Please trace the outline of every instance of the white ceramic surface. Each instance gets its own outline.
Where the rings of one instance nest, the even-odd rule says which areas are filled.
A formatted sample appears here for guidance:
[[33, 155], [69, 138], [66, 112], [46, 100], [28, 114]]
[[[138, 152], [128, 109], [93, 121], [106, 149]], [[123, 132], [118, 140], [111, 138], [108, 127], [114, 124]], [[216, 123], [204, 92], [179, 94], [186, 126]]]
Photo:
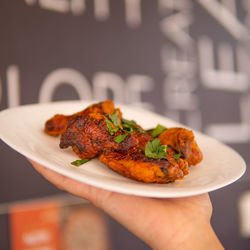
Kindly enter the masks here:
[[[190, 168], [190, 173], [183, 179], [170, 184], [148, 184], [137, 182], [121, 176], [110, 169], [96, 159], [94, 159], [79, 167], [72, 166], [70, 163], [78, 158], [71, 149], [59, 149], [59, 138], [50, 137], [43, 132], [44, 122], [56, 113], [69, 114], [79, 111], [83, 109], [93, 102], [85, 101], [68, 101], [66, 102], [57, 102], [45, 104], [35, 104], [8, 109], [0, 112], [0, 138], [11, 147], [18, 152], [34, 161], [38, 162], [51, 169], [64, 175], [85, 183], [105, 189], [123, 193], [141, 196], [156, 197], [181, 197], [194, 195], [212, 191], [228, 185], [240, 178], [244, 173], [246, 169], [245, 162], [239, 154], [229, 147], [210, 137], [194, 131], [198, 143], [203, 153], [204, 157], [203, 161], [198, 165]], [[124, 117], [128, 119], [134, 119], [146, 129], [154, 127], [159, 123], [167, 127], [180, 126], [184, 126], [155, 113], [134, 107], [122, 105], [115, 105], [121, 108]]]

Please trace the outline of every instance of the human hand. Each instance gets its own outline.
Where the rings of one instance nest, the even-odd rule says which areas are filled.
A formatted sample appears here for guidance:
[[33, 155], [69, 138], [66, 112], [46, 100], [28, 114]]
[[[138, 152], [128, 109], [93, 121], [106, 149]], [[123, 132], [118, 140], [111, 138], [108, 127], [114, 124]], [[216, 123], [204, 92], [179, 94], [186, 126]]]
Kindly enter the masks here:
[[30, 160], [35, 169], [49, 181], [59, 188], [79, 197], [86, 199], [96, 206], [104, 211], [119, 222], [154, 249], [164, 250], [171, 249], [177, 250], [192, 249], [223, 249], [210, 224], [212, 212], [212, 206], [208, 194], [205, 194], [191, 197], [183, 198], [160, 199], [140, 197], [130, 195], [126, 195], [105, 190], [91, 186], [69, 178], [55, 172], [41, 165]]

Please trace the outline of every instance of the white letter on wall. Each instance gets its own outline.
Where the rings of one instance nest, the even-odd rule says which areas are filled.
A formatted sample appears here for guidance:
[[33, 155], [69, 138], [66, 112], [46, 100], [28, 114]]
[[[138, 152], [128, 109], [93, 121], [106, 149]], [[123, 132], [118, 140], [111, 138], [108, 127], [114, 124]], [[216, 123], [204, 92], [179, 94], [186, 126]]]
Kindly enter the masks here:
[[134, 27], [138, 27], [141, 23], [141, 0], [125, 0], [125, 13], [126, 21], [127, 25], [134, 28]]
[[73, 69], [65, 68], [61, 68], [63, 69], [58, 69], [52, 72], [47, 76], [42, 84], [39, 95], [39, 102], [48, 102], [52, 101], [54, 92], [55, 92], [56, 88], [60, 86], [62, 84], [67, 84], [73, 87], [77, 92], [81, 100], [82, 99], [88, 100], [92, 98], [91, 93], [90, 85], [86, 78], [79, 72]]
[[95, 17], [96, 19], [101, 21], [107, 19], [109, 16], [109, 0], [94, 0], [94, 11]]
[[154, 88], [154, 83], [152, 78], [148, 76], [140, 75], [132, 75], [127, 78], [127, 93], [126, 91], [127, 97], [126, 95], [128, 104], [133, 104], [138, 106], [153, 110], [153, 107], [151, 103], [143, 102], [142, 103], [141, 97], [141, 93], [144, 92], [151, 92]]
[[124, 98], [124, 83], [121, 77], [116, 74], [112, 73], [104, 72], [100, 72], [95, 74], [93, 78], [94, 98], [97, 100], [106, 100], [108, 97], [108, 89], [112, 91], [113, 95], [114, 102], [123, 102]]
[[86, 9], [86, 5], [85, 0], [71, 0], [71, 4], [70, 6], [71, 10], [74, 15], [78, 15], [82, 14], [85, 10]]
[[40, 0], [39, 2], [41, 7], [45, 9], [52, 10], [58, 12], [65, 13], [69, 11], [70, 2], [67, 0]]
[[8, 106], [10, 107], [14, 107], [20, 105], [20, 83], [19, 70], [17, 66], [16, 65], [12, 65], [7, 68], [7, 84], [8, 102]]
[[[70, 11], [74, 14], [72, 15], [78, 15], [82, 14], [85, 10], [86, 6], [85, 0], [39, 0], [39, 4], [41, 8], [46, 9], [51, 11], [55, 11], [61, 13], [66, 13]], [[38, 0], [25, 0], [26, 4], [28, 5], [32, 5], [36, 4]]]

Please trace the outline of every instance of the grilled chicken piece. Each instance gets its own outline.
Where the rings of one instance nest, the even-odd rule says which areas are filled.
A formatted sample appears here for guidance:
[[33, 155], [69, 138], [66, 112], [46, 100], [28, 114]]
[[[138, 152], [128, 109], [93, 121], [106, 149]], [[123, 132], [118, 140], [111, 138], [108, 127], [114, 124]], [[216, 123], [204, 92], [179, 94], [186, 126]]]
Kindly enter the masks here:
[[123, 176], [139, 181], [147, 183], [167, 183], [172, 182], [178, 179], [182, 179], [186, 175], [188, 174], [188, 164], [186, 160], [180, 159], [178, 161], [173, 157], [173, 153], [168, 150], [167, 153], [167, 159], [155, 159], [149, 158], [145, 156], [144, 152], [138, 151], [132, 151], [127, 154], [123, 154], [118, 152], [113, 151], [104, 153], [99, 156], [99, 160], [105, 164], [110, 168]]
[[[60, 141], [60, 148], [66, 148], [72, 146], [73, 151], [82, 159], [87, 158], [92, 158], [98, 155], [107, 150], [115, 150], [120, 152], [126, 154], [129, 149], [134, 148], [140, 148], [144, 151], [145, 144], [152, 138], [148, 135], [137, 132], [133, 132], [127, 135], [123, 141], [119, 143], [115, 142], [115, 137], [125, 133], [118, 129], [113, 135], [111, 135], [106, 122], [108, 119], [106, 116], [98, 113], [91, 113], [86, 115], [77, 116], [73, 119], [69, 121], [66, 131], [62, 135]], [[112, 128], [115, 128], [113, 124], [111, 124]]]
[[137, 141], [133, 137], [129, 136], [121, 143], [116, 143], [114, 140], [114, 136], [118, 136], [122, 131], [118, 131], [113, 135], [111, 135], [108, 128], [106, 123], [107, 117], [101, 114], [97, 113], [91, 113], [86, 115], [77, 116], [73, 119], [69, 121], [66, 131], [62, 135], [60, 141], [60, 148], [66, 148], [72, 146], [73, 151], [81, 158], [92, 158], [102, 153], [106, 149], [112, 148], [119, 151], [125, 153], [128, 149], [137, 145]]
[[95, 104], [91, 105], [85, 109], [72, 115], [68, 115], [68, 116], [60, 114], [57, 114], [47, 121], [46, 120], [44, 131], [48, 134], [52, 136], [58, 136], [64, 133], [67, 127], [68, 122], [69, 122], [75, 119], [76, 117], [89, 114], [91, 113], [108, 114], [113, 114], [115, 110], [119, 112], [121, 118], [121, 113], [119, 109], [114, 108], [114, 105], [112, 101], [108, 100], [105, 101], [97, 104]]
[[169, 128], [162, 132], [158, 138], [161, 142], [162, 144], [170, 146], [175, 150], [180, 153], [183, 158], [187, 160], [189, 165], [195, 165], [199, 163], [201, 161], [203, 157], [202, 153], [197, 144], [194, 138], [194, 136], [193, 132], [187, 129], [183, 128]]
[[58, 136], [63, 133], [66, 129], [68, 121], [70, 117], [71, 116], [60, 115], [62, 114], [56, 114], [56, 115], [52, 117], [52, 118], [47, 121], [46, 121], [44, 130], [45, 132], [46, 133], [52, 136]]

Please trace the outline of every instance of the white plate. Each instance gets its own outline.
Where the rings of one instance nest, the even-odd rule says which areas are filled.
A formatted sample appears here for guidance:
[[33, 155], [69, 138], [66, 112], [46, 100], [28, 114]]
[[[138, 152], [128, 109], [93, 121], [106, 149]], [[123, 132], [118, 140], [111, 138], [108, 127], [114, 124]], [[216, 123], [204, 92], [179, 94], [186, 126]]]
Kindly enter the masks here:
[[[101, 188], [127, 194], [152, 197], [181, 197], [194, 195], [212, 191], [223, 187], [239, 179], [244, 173], [246, 169], [245, 163], [241, 156], [229, 147], [201, 133], [195, 132], [196, 139], [203, 153], [204, 157], [203, 161], [198, 165], [190, 168], [190, 173], [183, 179], [170, 184], [151, 184], [141, 183], [121, 176], [110, 169], [96, 159], [94, 159], [87, 163], [79, 167], [72, 166], [70, 163], [78, 158], [71, 149], [59, 149], [59, 139], [46, 135], [43, 131], [45, 121], [57, 113], [70, 114], [81, 110], [92, 103], [85, 101], [68, 101], [66, 102], [57, 102], [45, 104], [34, 104], [5, 110], [0, 113], [0, 138], [11, 147], [23, 155], [33, 160], [42, 164], [48, 168], [79, 181]], [[180, 126], [184, 126], [152, 112], [130, 106], [120, 105], [115, 105], [121, 108], [124, 117], [128, 119], [134, 119], [146, 129], [154, 127], [159, 123], [167, 127]]]

